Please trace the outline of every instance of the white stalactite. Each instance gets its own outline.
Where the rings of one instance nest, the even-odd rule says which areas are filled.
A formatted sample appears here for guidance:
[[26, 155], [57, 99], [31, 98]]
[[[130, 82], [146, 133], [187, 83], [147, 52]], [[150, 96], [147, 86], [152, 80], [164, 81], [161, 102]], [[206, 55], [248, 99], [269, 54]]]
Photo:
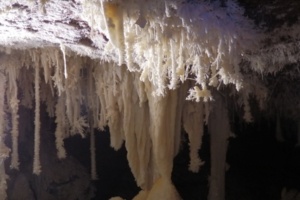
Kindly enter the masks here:
[[12, 142], [12, 150], [11, 161], [11, 165], [10, 167], [14, 169], [19, 169], [19, 160], [18, 145], [19, 129], [18, 124], [19, 126], [19, 117], [18, 113], [19, 107], [19, 101], [17, 95], [18, 95], [17, 76], [17, 72], [16, 66], [11, 66], [8, 73], [9, 77], [10, 101], [10, 106], [12, 118], [12, 128], [11, 132]]
[[[106, 83], [105, 84], [106, 87], [104, 88], [105, 102], [106, 107], [105, 108], [107, 124], [109, 127], [111, 138], [111, 146], [116, 150], [120, 149], [122, 146], [124, 138], [124, 131], [122, 128], [122, 121], [121, 104], [121, 100], [116, 97], [121, 97], [121, 93], [120, 95], [119, 91], [114, 90], [115, 80], [117, 79], [113, 79], [114, 73], [115, 70], [119, 70], [121, 69], [114, 69], [106, 68], [107, 71], [104, 73], [103, 77]], [[113, 94], [118, 94], [119, 95], [115, 95]]]
[[68, 76], [67, 67], [66, 54], [65, 47], [61, 42], [60, 44], [60, 49], [62, 53], [63, 57], [64, 72], [64, 76], [67, 80]]
[[54, 84], [58, 91], [58, 96], [60, 96], [64, 90], [64, 82], [62, 77], [63, 73], [61, 67], [60, 57], [59, 50], [55, 50], [54, 52], [55, 58], [55, 72], [53, 77], [52, 78], [54, 82]]
[[171, 180], [171, 176], [173, 165], [173, 159], [177, 150], [175, 138], [177, 137], [173, 134], [179, 133], [175, 131], [175, 120], [178, 113], [177, 107], [178, 99], [178, 91], [171, 91], [163, 98], [154, 98], [152, 88], [148, 88], [148, 93], [150, 117], [151, 126], [150, 127], [150, 133], [153, 149], [154, 165], [156, 166], [157, 174], [154, 174], [154, 184], [148, 194], [147, 200], [163, 199], [170, 200], [177, 200], [181, 199], [174, 186]]
[[200, 103], [187, 103], [184, 108], [183, 119], [183, 126], [188, 135], [189, 139], [190, 155], [190, 159], [189, 170], [196, 173], [198, 172], [200, 168], [204, 163], [199, 157], [199, 151], [201, 147], [203, 134], [204, 134], [204, 127], [203, 129], [204, 123], [204, 107], [203, 102], [198, 102]]
[[5, 155], [8, 156], [8, 153], [7, 155], [5, 154], [10, 152], [7, 152], [7, 148], [4, 142], [5, 132], [4, 134], [5, 128], [5, 117], [6, 115], [4, 110], [5, 104], [6, 79], [5, 75], [1, 72], [0, 75], [0, 157], [5, 157]]
[[66, 119], [65, 110], [65, 101], [64, 95], [61, 95], [58, 99], [57, 103], [55, 107], [55, 111], [56, 121], [55, 119], [56, 124], [55, 137], [55, 141], [57, 152], [57, 156], [59, 159], [63, 159], [66, 158], [66, 151], [64, 147], [64, 138], [66, 134], [66, 122], [65, 117]]

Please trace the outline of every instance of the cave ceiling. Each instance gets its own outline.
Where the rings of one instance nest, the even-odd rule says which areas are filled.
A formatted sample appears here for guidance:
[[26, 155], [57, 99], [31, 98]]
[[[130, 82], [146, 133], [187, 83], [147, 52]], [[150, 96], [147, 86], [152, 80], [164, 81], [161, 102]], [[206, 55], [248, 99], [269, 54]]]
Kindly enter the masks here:
[[[94, 30], [82, 16], [82, 0], [66, 0], [62, 1], [56, 0], [49, 0], [44, 2], [31, 0], [10, 0], [0, 2], [0, 42], [1, 46], [23, 49], [35, 47], [41, 47], [54, 46], [63, 43], [72, 50], [80, 54], [87, 55], [93, 58], [98, 58], [101, 53], [102, 44], [108, 40], [106, 35], [98, 30]], [[238, 2], [245, 10], [244, 15], [253, 20], [258, 29], [264, 30], [268, 36], [273, 37], [278, 34], [279, 30], [286, 29], [298, 24], [300, 3], [292, 0], [238, 0]], [[295, 39], [296, 35], [289, 35], [285, 39], [283, 35], [281, 38], [285, 43]], [[293, 30], [293, 34], [298, 33], [297, 30]], [[193, 0], [192, 2], [200, 2], [200, 0]], [[222, 0], [223, 4], [227, 1]]]
[[[95, 26], [82, 15], [86, 1], [80, 0], [66, 0], [62, 1], [58, 0], [37, 1], [23, 0], [0, 1], [0, 46], [3, 53], [9, 54], [12, 49], [24, 50], [34, 48], [57, 47], [63, 44], [66, 48], [69, 51], [82, 56], [87, 56], [93, 59], [114, 59], [115, 55], [104, 54], [105, 45], [110, 40], [105, 32]], [[254, 21], [254, 28], [261, 31], [264, 36], [260, 43], [260, 49], [256, 52], [251, 52], [250, 57], [259, 57], [268, 66], [263, 69], [255, 69], [254, 71], [244, 68], [243, 72], [251, 76], [257, 73], [261, 73], [262, 81], [271, 91], [287, 92], [286, 88], [297, 88], [296, 81], [290, 81], [297, 79], [299, 72], [298, 68], [300, 55], [299, 56], [300, 38], [299, 14], [300, 2], [291, 0], [238, 0], [238, 4], [244, 9], [244, 15]], [[283, 80], [279, 88], [274, 88], [278, 79]], [[227, 0], [222, 0], [220, 6], [226, 7]], [[188, 3], [197, 3], [202, 1], [198, 0], [188, 1]], [[295, 91], [288, 95], [295, 96]], [[216, 1], [203, 1], [206, 2], [218, 2]]]
[[80, 17], [82, 7], [79, 1], [49, 1], [43, 5], [33, 1], [6, 1], [0, 4], [0, 8], [1, 12], [0, 17], [0, 33], [1, 37], [0, 42], [2, 46], [20, 49], [57, 46], [62, 43], [78, 54], [85, 55], [95, 58], [101, 54], [101, 49], [98, 45], [106, 40], [105, 36], [100, 33], [92, 33], [91, 29], [87, 23]]

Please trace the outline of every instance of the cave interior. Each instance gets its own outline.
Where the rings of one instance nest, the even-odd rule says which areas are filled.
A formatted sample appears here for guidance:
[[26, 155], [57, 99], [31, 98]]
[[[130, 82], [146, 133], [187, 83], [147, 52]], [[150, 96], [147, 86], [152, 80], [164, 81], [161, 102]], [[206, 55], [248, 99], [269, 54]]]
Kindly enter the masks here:
[[300, 195], [300, 76], [300, 25], [299, 2], [292, 0], [75, 0], [4, 0], [0, 2], [0, 199], [71, 200], [99, 199], [104, 200], [204, 200], [300, 200]]

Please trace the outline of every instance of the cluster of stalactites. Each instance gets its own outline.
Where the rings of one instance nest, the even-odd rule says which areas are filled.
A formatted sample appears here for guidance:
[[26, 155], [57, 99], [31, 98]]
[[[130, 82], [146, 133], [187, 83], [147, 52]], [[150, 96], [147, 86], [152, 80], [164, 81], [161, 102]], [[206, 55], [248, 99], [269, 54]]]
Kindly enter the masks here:
[[[160, 96], [165, 95], [168, 89], [176, 89], [182, 83], [189, 79], [195, 80], [195, 86], [191, 88], [187, 99], [198, 101], [202, 100], [207, 101], [213, 98], [209, 88], [231, 83], [239, 90], [243, 87], [243, 78], [239, 67], [243, 54], [256, 48], [256, 43], [259, 39], [259, 34], [254, 31], [251, 21], [243, 17], [243, 10], [233, 1], [227, 1], [226, 7], [222, 7], [216, 3], [199, 2], [187, 3], [169, 0], [163, 1], [142, 1], [134, 0], [125, 2], [117, 0], [113, 1], [83, 1], [83, 16], [90, 24], [92, 28], [105, 33], [110, 40], [105, 47], [106, 54], [116, 55], [115, 60], [119, 65], [126, 64], [129, 71], [140, 71], [140, 81], [150, 81], [154, 87], [154, 94]], [[96, 10], [91, 8], [101, 8]]]
[[[19, 104], [35, 110], [34, 157], [33, 172], [38, 175], [42, 170], [42, 163], [39, 156], [40, 150], [41, 125], [40, 116], [40, 102], [44, 102], [49, 116], [55, 117], [56, 127], [55, 134], [58, 159], [66, 158], [66, 151], [64, 147], [64, 139], [75, 134], [79, 134], [85, 137], [87, 132], [91, 132], [92, 179], [96, 179], [97, 175], [95, 165], [95, 144], [93, 128], [104, 129], [107, 125], [110, 129], [111, 145], [116, 150], [120, 148], [125, 140], [128, 161], [138, 185], [145, 191], [151, 191], [153, 184], [163, 182], [167, 184], [171, 183], [172, 160], [179, 150], [181, 129], [181, 120], [189, 136], [191, 153], [190, 171], [197, 172], [202, 163], [197, 153], [201, 146], [201, 140], [203, 132], [203, 123], [208, 117], [208, 107], [194, 102], [184, 101], [190, 86], [186, 84], [175, 90], [166, 92], [165, 97], [153, 95], [155, 88], [149, 81], [141, 82], [139, 78], [140, 74], [136, 72], [129, 72], [125, 66], [120, 67], [113, 63], [101, 62], [75, 56], [68, 52], [63, 52], [58, 48], [40, 50], [36, 49], [23, 52], [13, 51], [2, 60], [1, 67], [5, 83], [3, 87], [3, 98], [9, 106], [12, 118], [12, 127], [10, 131], [12, 141], [11, 167], [17, 169], [19, 165], [17, 150], [18, 138], [18, 130], [14, 127], [18, 125], [18, 110]], [[17, 91], [22, 98], [18, 99], [15, 93]], [[64, 75], [65, 70], [69, 74], [67, 79]]]
[[[9, 130], [12, 142], [11, 168], [19, 169], [18, 146], [18, 138], [19, 132], [18, 127], [19, 113], [18, 115], [19, 104], [35, 110], [35, 116], [34, 123], [35, 127], [34, 136], [34, 157], [33, 172], [38, 175], [41, 171], [41, 167], [39, 155], [40, 151], [40, 129], [41, 125], [40, 118], [40, 102], [45, 102], [49, 116], [53, 117], [56, 116], [57, 127], [55, 132], [56, 138], [56, 144], [58, 151], [58, 157], [63, 159], [66, 155], [63, 145], [63, 139], [71, 135], [78, 134], [84, 135], [84, 130], [88, 125], [86, 120], [81, 112], [84, 98], [82, 94], [84, 90], [78, 87], [82, 84], [80, 76], [82, 63], [80, 58], [74, 58], [69, 61], [71, 67], [70, 72], [71, 79], [65, 79], [66, 69], [66, 56], [64, 50], [57, 48], [40, 50], [36, 49], [21, 52], [16, 50], [10, 52], [10, 54], [2, 57], [1, 70], [7, 79], [7, 83], [2, 94], [5, 95], [8, 110], [11, 114], [11, 118], [12, 122]], [[19, 100], [18, 95], [21, 97]]]
[[[97, 29], [109, 36], [110, 41], [105, 46], [103, 54], [116, 55], [114, 59], [107, 62], [100, 62], [72, 55], [62, 44], [58, 48], [40, 50], [36, 49], [22, 52], [14, 51], [1, 63], [8, 79], [6, 98], [12, 114], [12, 168], [19, 168], [17, 143], [18, 133], [18, 116], [17, 112], [19, 104], [35, 109], [34, 173], [39, 174], [42, 168], [39, 158], [40, 132], [40, 101], [45, 102], [49, 116], [56, 116], [56, 145], [58, 158], [65, 158], [64, 139], [75, 134], [79, 134], [85, 137], [87, 131], [96, 128], [102, 129], [109, 125], [111, 137], [111, 146], [116, 149], [120, 148], [125, 140], [128, 161], [137, 183], [151, 200], [152, 191], [163, 192], [161, 188], [170, 190], [173, 199], [178, 197], [171, 183], [172, 160], [178, 151], [180, 142], [181, 120], [190, 140], [190, 170], [196, 172], [203, 163], [197, 153], [200, 147], [203, 133], [203, 123], [207, 120], [209, 111], [208, 104], [202, 104], [212, 99], [210, 89], [222, 84], [233, 83], [238, 91], [243, 87], [242, 82], [243, 78], [239, 66], [244, 51], [254, 48], [257, 34], [252, 31], [251, 23], [242, 16], [242, 12], [233, 1], [227, 1], [226, 8], [203, 2], [194, 4], [184, 4], [174, 1], [133, 1], [128, 2], [118, 1], [83, 1], [84, 17], [90, 22], [93, 29]], [[93, 130], [91, 133], [91, 160], [95, 165], [95, 151]], [[22, 95], [21, 102], [16, 97], [18, 92], [17, 81], [20, 87]], [[92, 169], [93, 179], [97, 176], [94, 165]], [[249, 104], [245, 101], [245, 111], [249, 112]], [[190, 100], [194, 100], [198, 103], [184, 101], [186, 97]], [[192, 80], [195, 84], [186, 84], [192, 82], [186, 80]]]

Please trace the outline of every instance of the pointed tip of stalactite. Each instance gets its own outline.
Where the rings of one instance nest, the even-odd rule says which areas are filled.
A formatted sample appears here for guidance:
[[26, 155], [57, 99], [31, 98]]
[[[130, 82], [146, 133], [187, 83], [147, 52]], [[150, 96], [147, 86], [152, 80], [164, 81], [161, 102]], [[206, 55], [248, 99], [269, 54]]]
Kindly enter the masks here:
[[0, 146], [2, 146], [0, 149], [0, 159], [4, 159], [8, 158], [11, 151], [11, 149], [6, 146], [2, 141], [0, 144]]
[[39, 169], [35, 169], [33, 170], [33, 174], [34, 174], [38, 176], [39, 176], [41, 172], [41, 168], [37, 168]]
[[10, 169], [19, 170], [19, 163], [18, 163], [15, 165], [11, 164], [10, 167]]
[[193, 172], [194, 173], [198, 173], [200, 171], [201, 165], [202, 167], [205, 163], [205, 161], [200, 160], [202, 159], [196, 159], [198, 160], [194, 160], [190, 162], [189, 167], [189, 171]]
[[58, 151], [57, 156], [59, 160], [64, 160], [66, 157], [66, 153], [64, 152], [59, 152]]

